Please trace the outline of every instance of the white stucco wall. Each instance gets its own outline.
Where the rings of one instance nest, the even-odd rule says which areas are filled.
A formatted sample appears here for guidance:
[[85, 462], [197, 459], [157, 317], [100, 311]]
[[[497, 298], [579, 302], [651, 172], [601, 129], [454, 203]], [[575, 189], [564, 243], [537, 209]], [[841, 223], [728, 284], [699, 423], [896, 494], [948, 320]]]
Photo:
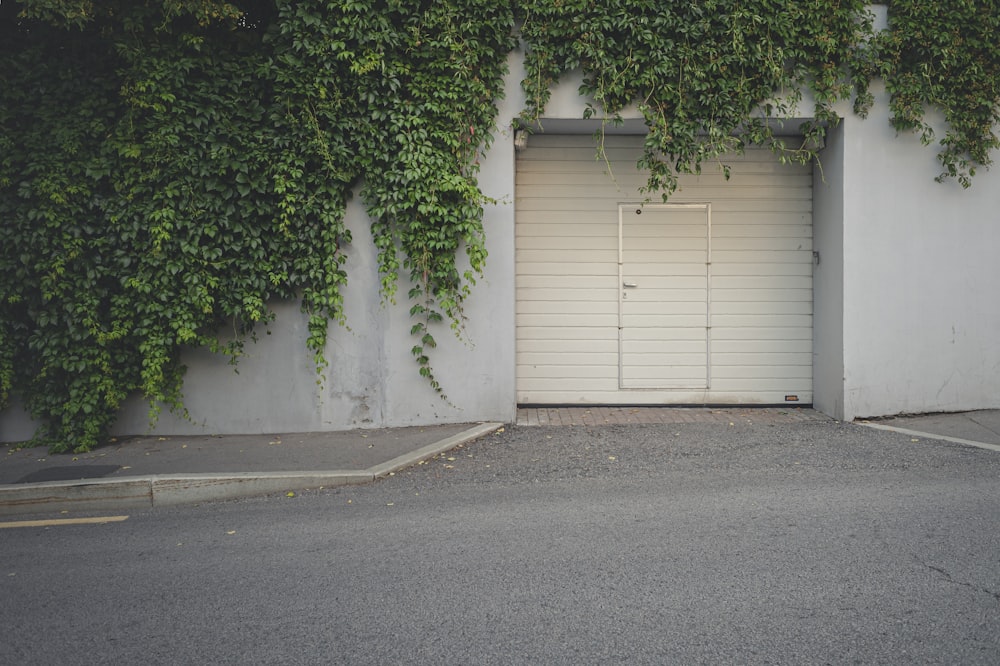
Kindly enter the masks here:
[[[858, 118], [843, 104], [841, 126], [830, 133], [822, 156], [823, 178], [817, 170], [814, 186], [814, 234], [821, 261], [814, 270], [814, 401], [817, 408], [840, 419], [939, 411], [957, 411], [1000, 407], [1000, 261], [1000, 171], [979, 170], [970, 190], [963, 190], [956, 182], [934, 183], [940, 169], [935, 146], [923, 146], [915, 135], [897, 136], [888, 122], [888, 97], [878, 81], [872, 86], [877, 100], [867, 119]], [[873, 5], [878, 28], [887, 26], [885, 5]]]
[[[830, 134], [814, 184], [814, 234], [820, 261], [814, 272], [814, 404], [823, 411], [843, 419], [908, 412], [949, 411], [1000, 407], [1000, 209], [1000, 170], [978, 174], [970, 191], [954, 183], [936, 184], [936, 152], [913, 136], [897, 137], [889, 124], [885, 94], [876, 87], [877, 103], [866, 121], [844, 109], [844, 123]], [[310, 353], [305, 349], [305, 320], [296, 303], [272, 303], [278, 317], [256, 345], [249, 343], [237, 373], [222, 359], [198, 350], [184, 356], [189, 368], [184, 390], [190, 421], [164, 413], [153, 431], [162, 434], [316, 431], [488, 420], [509, 421], [515, 417], [514, 146], [508, 124], [523, 106], [521, 56], [513, 55], [494, 146], [483, 161], [480, 181], [485, 193], [500, 202], [485, 211], [488, 268], [466, 304], [468, 323], [464, 342], [456, 339], [444, 324], [435, 333], [439, 344], [431, 363], [450, 400], [440, 399], [418, 373], [413, 357], [405, 285], [398, 305], [380, 306], [375, 252], [361, 202], [351, 202], [348, 218], [354, 240], [350, 249], [345, 300], [349, 329], [332, 326], [327, 349], [327, 381], [318, 387]], [[549, 131], [592, 131], [594, 125], [580, 122], [583, 106], [574, 80], [559, 85], [546, 112]], [[0, 415], [0, 442], [30, 437], [31, 423], [15, 403]], [[124, 409], [114, 432], [128, 434], [147, 432], [147, 405], [136, 399]]]
[[[411, 349], [416, 341], [410, 334], [408, 284], [400, 284], [396, 304], [381, 304], [375, 251], [363, 205], [356, 199], [349, 204], [348, 221], [353, 240], [348, 252], [348, 284], [344, 291], [347, 328], [332, 323], [325, 352], [329, 363], [323, 384], [318, 384], [311, 353], [306, 349], [306, 319], [295, 302], [271, 303], [277, 315], [267, 334], [258, 334], [258, 343], [248, 343], [236, 372], [222, 359], [203, 351], [193, 351], [184, 356], [188, 369], [184, 390], [190, 421], [164, 412], [153, 431], [164, 434], [316, 431], [493, 420], [507, 422], [514, 418], [514, 328], [513, 241], [513, 139], [508, 128], [500, 128], [490, 158], [483, 163], [481, 179], [485, 193], [500, 202], [484, 211], [488, 255], [486, 276], [479, 280], [466, 304], [467, 325], [460, 341], [445, 322], [433, 330], [439, 347], [429, 351], [434, 372], [448, 399], [442, 399], [419, 374]], [[147, 406], [137, 398], [123, 410], [114, 431], [122, 435], [147, 431]]]
[[[461, 340], [443, 323], [433, 331], [439, 347], [430, 351], [432, 368], [448, 399], [438, 396], [420, 374], [410, 350], [416, 341], [411, 335], [407, 284], [400, 284], [396, 304], [381, 304], [376, 256], [364, 207], [357, 198], [349, 204], [347, 221], [353, 236], [346, 267], [349, 281], [344, 291], [347, 328], [331, 325], [326, 351], [326, 381], [318, 386], [312, 357], [305, 347], [306, 322], [296, 303], [272, 303], [278, 317], [256, 345], [248, 343], [236, 375], [223, 361], [203, 351], [194, 351], [185, 358], [189, 367], [184, 390], [190, 421], [164, 413], [154, 431], [163, 434], [316, 431], [482, 421], [510, 422], [515, 417], [514, 356], [514, 288], [513, 137], [508, 123], [520, 107], [519, 78], [511, 77], [493, 148], [482, 164], [480, 180], [485, 194], [499, 202], [485, 209], [484, 222], [488, 255], [486, 275], [478, 281], [464, 308], [468, 320]], [[114, 431], [123, 434], [147, 430], [146, 406], [137, 400], [124, 410]]]
[[[935, 146], [924, 146], [915, 135], [898, 136], [888, 122], [888, 100], [882, 84], [873, 83], [876, 102], [867, 119], [856, 117], [845, 103], [840, 110], [844, 120], [829, 136], [821, 156], [822, 168], [814, 171], [814, 241], [820, 259], [814, 270], [814, 401], [816, 408], [843, 420], [906, 413], [1000, 408], [1000, 224], [1000, 171], [978, 170], [972, 189], [964, 190], [955, 182], [935, 183], [940, 167]], [[578, 121], [564, 123], [561, 119], [581, 118], [582, 102], [576, 94], [577, 81], [568, 80], [555, 89], [542, 125], [550, 131], [589, 131]], [[875, 5], [876, 27], [886, 27], [885, 5]], [[800, 112], [811, 108], [808, 98], [799, 105]]]
[[[480, 180], [484, 193], [499, 203], [486, 208], [484, 219], [488, 256], [485, 276], [475, 286], [465, 308], [468, 321], [462, 340], [457, 339], [445, 322], [434, 331], [438, 347], [431, 351], [432, 367], [448, 398], [444, 401], [419, 374], [411, 349], [408, 285], [400, 284], [396, 305], [381, 306], [376, 258], [364, 206], [356, 199], [349, 204], [347, 222], [354, 238], [347, 252], [349, 282], [344, 292], [348, 329], [332, 324], [325, 353], [329, 363], [324, 384], [318, 385], [311, 353], [306, 349], [306, 319], [295, 302], [270, 303], [277, 316], [266, 332], [262, 326], [256, 343], [248, 342], [236, 372], [225, 359], [201, 350], [191, 350], [183, 356], [188, 369], [183, 390], [189, 419], [164, 411], [151, 431], [148, 422], [148, 405], [136, 396], [124, 406], [113, 434], [219, 434], [296, 432], [485, 421], [512, 422], [516, 413], [514, 375], [514, 147], [510, 122], [522, 107], [520, 57], [511, 56], [512, 72], [508, 78], [494, 145], [482, 165]], [[30, 437], [35, 427], [16, 401], [0, 414], [0, 441], [18, 441]]]
[[843, 296], [844, 174], [843, 125], [828, 131], [826, 145], [820, 156], [820, 167], [813, 170], [813, 236], [815, 256], [813, 274], [813, 401], [817, 409], [838, 418], [843, 418], [844, 339], [843, 334]]
[[844, 176], [843, 270], [844, 418], [932, 411], [952, 411], [1000, 407], [1000, 261], [1000, 171], [979, 170], [970, 190], [963, 190], [956, 182], [934, 183], [940, 170], [934, 146], [923, 146], [915, 135], [897, 136], [887, 121], [887, 98], [876, 85], [877, 102], [867, 121], [847, 114], [843, 128]]

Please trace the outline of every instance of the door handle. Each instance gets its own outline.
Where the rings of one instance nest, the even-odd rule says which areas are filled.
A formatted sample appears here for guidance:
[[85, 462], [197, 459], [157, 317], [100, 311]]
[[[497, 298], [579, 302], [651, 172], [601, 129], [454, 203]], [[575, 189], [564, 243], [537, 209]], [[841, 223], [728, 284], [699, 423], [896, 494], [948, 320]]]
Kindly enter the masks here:
[[634, 282], [627, 282], [627, 281], [623, 283], [623, 287], [628, 288], [634, 288], [638, 287], [638, 284]]

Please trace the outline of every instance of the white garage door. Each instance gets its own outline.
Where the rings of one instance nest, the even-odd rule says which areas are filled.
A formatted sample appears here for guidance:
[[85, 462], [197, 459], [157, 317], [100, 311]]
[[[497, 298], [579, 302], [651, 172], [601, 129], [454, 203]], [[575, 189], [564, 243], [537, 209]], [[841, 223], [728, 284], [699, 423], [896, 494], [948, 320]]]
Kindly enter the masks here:
[[715, 404], [812, 402], [812, 280], [811, 167], [781, 164], [769, 150], [755, 150], [724, 160], [733, 170], [729, 181], [710, 163], [702, 175], [681, 177], [681, 188], [665, 205], [638, 192], [647, 179], [635, 166], [641, 152], [641, 137], [609, 136], [604, 140], [608, 161], [596, 159], [592, 136], [532, 135], [527, 148], [518, 154], [516, 201], [517, 283], [517, 392], [521, 404]]

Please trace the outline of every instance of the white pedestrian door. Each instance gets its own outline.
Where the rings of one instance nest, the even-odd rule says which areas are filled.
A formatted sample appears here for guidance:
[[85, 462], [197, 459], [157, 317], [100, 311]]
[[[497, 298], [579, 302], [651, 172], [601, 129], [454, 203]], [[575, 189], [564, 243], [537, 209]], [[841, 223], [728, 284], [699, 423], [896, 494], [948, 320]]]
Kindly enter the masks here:
[[710, 326], [711, 262], [711, 204], [620, 204], [619, 209], [619, 389], [710, 389], [711, 330]]

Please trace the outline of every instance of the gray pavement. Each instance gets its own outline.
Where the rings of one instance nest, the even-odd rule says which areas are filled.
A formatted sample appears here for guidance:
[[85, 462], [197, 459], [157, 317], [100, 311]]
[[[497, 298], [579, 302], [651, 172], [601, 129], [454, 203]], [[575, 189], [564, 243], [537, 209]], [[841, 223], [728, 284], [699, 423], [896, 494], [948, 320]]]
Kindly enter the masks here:
[[336, 432], [221, 436], [132, 437], [114, 441], [89, 453], [52, 455], [43, 447], [21, 448], [6, 444], [0, 451], [0, 515], [52, 512], [125, 509], [227, 499], [369, 482], [454, 448], [502, 426], [498, 423], [472, 424], [468, 423], [419, 427], [368, 429]]
[[841, 422], [808, 412], [675, 410], [657, 416], [706, 420], [665, 424], [509, 426], [376, 482], [269, 497], [81, 516], [107, 522], [82, 524], [74, 510], [61, 522], [0, 519], [0, 664], [235, 664], [534, 664], [583, 666], [589, 664], [951, 664], [995, 666], [1000, 651], [1000, 455], [995, 451]]
[[[504, 427], [499, 423], [468, 423], [419, 427], [370, 429], [337, 432], [226, 436], [131, 437], [112, 442], [89, 453], [52, 455], [42, 447], [20, 449], [6, 444], [0, 450], [0, 515], [139, 508], [245, 497], [369, 482], [438, 455]], [[579, 408], [535, 408], [518, 410], [517, 424], [527, 426], [597, 427], [610, 425], [681, 423], [778, 424], [803, 424], [833, 420], [815, 410], [798, 408], [743, 408], [583, 407]], [[971, 412], [906, 416], [860, 422], [870, 427], [1000, 451], [1000, 409]]]

